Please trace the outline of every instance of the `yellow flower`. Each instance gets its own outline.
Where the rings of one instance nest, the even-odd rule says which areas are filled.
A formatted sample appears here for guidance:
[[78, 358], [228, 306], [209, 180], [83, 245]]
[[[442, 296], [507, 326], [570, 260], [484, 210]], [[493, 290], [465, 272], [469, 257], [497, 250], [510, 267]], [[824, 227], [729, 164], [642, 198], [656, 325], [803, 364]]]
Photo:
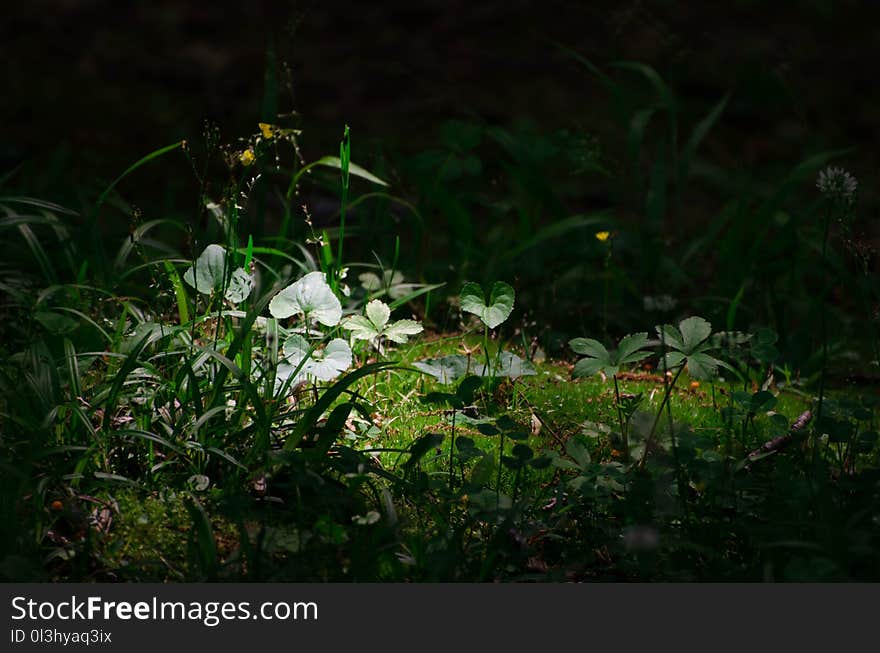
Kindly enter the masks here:
[[276, 126], [269, 124], [260, 122], [258, 125], [265, 139], [272, 139], [276, 134]]
[[255, 162], [255, 157], [254, 152], [250, 149], [245, 150], [239, 155], [239, 159], [242, 165], [246, 167], [251, 165]]
[[605, 242], [609, 239], [611, 235], [609, 231], [600, 231], [595, 234], [595, 238], [601, 242]]

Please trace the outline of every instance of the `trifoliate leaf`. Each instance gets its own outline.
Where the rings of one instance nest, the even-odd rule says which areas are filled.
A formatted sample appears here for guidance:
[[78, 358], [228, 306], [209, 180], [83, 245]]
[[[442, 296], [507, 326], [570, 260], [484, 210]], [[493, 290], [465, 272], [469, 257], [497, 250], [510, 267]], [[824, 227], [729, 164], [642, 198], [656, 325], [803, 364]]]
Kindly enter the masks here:
[[380, 300], [372, 300], [367, 305], [365, 310], [366, 316], [353, 316], [347, 319], [341, 324], [342, 328], [352, 332], [352, 337], [356, 340], [374, 340], [383, 337], [400, 344], [407, 342], [408, 336], [423, 332], [423, 327], [418, 323], [412, 320], [402, 320], [389, 324], [390, 308]]
[[269, 305], [269, 312], [276, 318], [285, 318], [298, 314], [302, 315], [309, 320], [315, 320], [326, 326], [334, 326], [338, 324], [342, 315], [342, 310], [340, 302], [326, 281], [324, 272], [315, 271], [307, 274], [275, 295]]
[[371, 340], [377, 336], [374, 324], [367, 318], [363, 316], [352, 316], [345, 319], [340, 326], [344, 329], [351, 331], [352, 338], [356, 340]]

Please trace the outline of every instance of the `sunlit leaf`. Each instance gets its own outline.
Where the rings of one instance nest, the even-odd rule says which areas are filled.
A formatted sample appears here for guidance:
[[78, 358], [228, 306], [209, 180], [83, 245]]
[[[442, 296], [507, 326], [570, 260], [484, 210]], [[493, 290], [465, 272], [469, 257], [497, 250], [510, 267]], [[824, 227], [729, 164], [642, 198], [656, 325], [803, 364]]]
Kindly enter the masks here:
[[326, 326], [334, 326], [338, 324], [342, 315], [342, 308], [339, 300], [333, 292], [326, 280], [324, 272], [315, 271], [307, 274], [275, 295], [269, 305], [269, 310], [273, 317], [281, 319], [290, 317], [294, 315], [302, 315], [308, 320], [315, 320]]
[[183, 280], [202, 294], [211, 294], [222, 287], [225, 279], [226, 267], [226, 251], [221, 245], [212, 244], [207, 247], [195, 262], [184, 274]]
[[510, 285], [500, 281], [493, 284], [488, 305], [485, 300], [485, 295], [480, 285], [472, 282], [466, 282], [463, 286], [460, 294], [462, 311], [468, 312], [477, 315], [490, 329], [494, 329], [506, 320], [513, 310], [515, 298], [515, 291]]
[[285, 375], [285, 380], [299, 368], [299, 372], [292, 383], [296, 383], [305, 380], [331, 381], [352, 365], [352, 352], [347, 342], [338, 338], [332, 340], [322, 349], [313, 348], [307, 340], [298, 334], [292, 334], [285, 342], [283, 346], [283, 352], [286, 358], [285, 362], [279, 364], [277, 376]]
[[245, 300], [252, 292], [254, 285], [254, 279], [243, 268], [239, 267], [234, 270], [228, 287], [225, 294], [225, 299], [233, 303], [239, 303]]

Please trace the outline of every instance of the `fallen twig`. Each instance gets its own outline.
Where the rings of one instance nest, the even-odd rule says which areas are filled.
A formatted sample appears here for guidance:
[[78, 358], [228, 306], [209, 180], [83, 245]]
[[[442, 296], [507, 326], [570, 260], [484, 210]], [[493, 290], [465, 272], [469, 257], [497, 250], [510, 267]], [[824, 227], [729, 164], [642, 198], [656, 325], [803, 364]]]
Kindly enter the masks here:
[[772, 439], [764, 443], [757, 449], [751, 452], [746, 459], [746, 463], [743, 467], [746, 471], [750, 471], [752, 463], [771, 454], [781, 451], [787, 447], [793, 440], [796, 435], [803, 430], [812, 418], [812, 412], [808, 410], [802, 413], [792, 424], [789, 429], [788, 433]]

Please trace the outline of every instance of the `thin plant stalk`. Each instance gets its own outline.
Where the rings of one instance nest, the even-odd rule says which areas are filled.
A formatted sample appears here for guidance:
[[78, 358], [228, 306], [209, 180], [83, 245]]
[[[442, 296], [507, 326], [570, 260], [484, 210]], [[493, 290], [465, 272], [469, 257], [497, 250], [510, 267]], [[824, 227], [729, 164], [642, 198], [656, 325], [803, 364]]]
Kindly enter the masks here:
[[[819, 430], [821, 422], [826, 377], [828, 345], [826, 306], [828, 291], [827, 276], [823, 282], [823, 288], [820, 300], [820, 326], [822, 342], [822, 348], [821, 367], [816, 415], [816, 419], [813, 432], [813, 464], [817, 463]], [[827, 249], [830, 227], [831, 217], [830, 208], [825, 217], [823, 232], [822, 255], [822, 266], [823, 274], [826, 273], [827, 263]]]
[[500, 494], [502, 470], [502, 464], [504, 441], [504, 432], [502, 431], [500, 435], [499, 448], [499, 455], [498, 470], [496, 484], [496, 510], [500, 509]]
[[674, 387], [684, 368], [683, 363], [674, 376], [670, 383], [664, 374], [665, 385], [664, 396], [654, 421], [648, 437], [645, 442], [645, 450], [639, 463], [639, 468], [644, 468], [649, 450], [654, 438], [659, 421], [668, 402], [671, 392]]
[[340, 145], [341, 194], [340, 225], [335, 274], [333, 276], [333, 284], [334, 290], [338, 289], [341, 278], [343, 262], [343, 247], [345, 235], [346, 213], [346, 207], [348, 202], [349, 180], [350, 150], [350, 143], [349, 128], [346, 124], [344, 131], [343, 139]]
[[621, 405], [617, 374], [615, 373], [613, 376], [615, 395], [615, 400], [623, 444], [623, 462], [629, 462], [629, 446], [627, 429], [624, 420]]

